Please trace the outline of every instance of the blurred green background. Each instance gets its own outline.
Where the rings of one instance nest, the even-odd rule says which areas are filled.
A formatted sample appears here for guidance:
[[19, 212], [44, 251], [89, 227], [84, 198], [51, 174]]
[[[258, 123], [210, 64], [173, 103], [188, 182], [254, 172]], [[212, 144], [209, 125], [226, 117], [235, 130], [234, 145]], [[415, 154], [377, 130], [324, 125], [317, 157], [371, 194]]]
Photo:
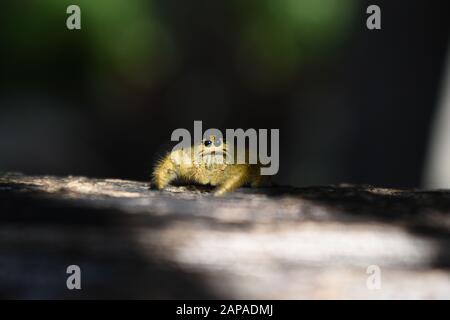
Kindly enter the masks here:
[[[203, 120], [204, 128], [279, 128], [281, 133], [281, 161], [278, 182], [297, 186], [345, 182], [380, 184], [390, 186], [419, 186], [430, 123], [436, 100], [449, 33], [444, 1], [402, 1], [316, 0], [183, 1], [167, 0], [19, 0], [0, 3], [1, 71], [0, 104], [0, 171], [19, 171], [27, 173], [70, 174], [148, 180], [154, 160], [170, 146], [170, 133], [178, 127], [193, 129], [193, 120]], [[382, 9], [382, 30], [370, 31], [366, 28], [366, 9], [369, 4], [378, 4]], [[68, 30], [66, 7], [76, 3], [81, 9], [81, 30]]]

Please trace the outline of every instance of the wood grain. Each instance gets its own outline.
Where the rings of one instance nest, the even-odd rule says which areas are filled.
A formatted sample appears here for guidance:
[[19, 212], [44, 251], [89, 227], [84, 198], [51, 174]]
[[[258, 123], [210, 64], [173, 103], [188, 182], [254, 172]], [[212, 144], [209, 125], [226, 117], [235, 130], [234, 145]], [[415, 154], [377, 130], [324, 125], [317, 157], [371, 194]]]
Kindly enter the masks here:
[[[244, 188], [223, 198], [212, 197], [209, 189], [192, 186], [174, 186], [162, 192], [151, 189], [149, 183], [114, 179], [92, 179], [81, 177], [30, 176], [14, 173], [0, 174], [0, 298], [151, 298], [335, 299], [450, 299], [450, 191], [399, 190], [347, 185], [302, 188], [278, 187], [263, 189]], [[66, 285], [66, 267], [73, 264], [79, 265], [82, 271], [82, 290], [67, 290]], [[369, 290], [365, 283], [369, 276], [366, 272], [369, 265], [379, 266], [381, 273], [381, 289]]]

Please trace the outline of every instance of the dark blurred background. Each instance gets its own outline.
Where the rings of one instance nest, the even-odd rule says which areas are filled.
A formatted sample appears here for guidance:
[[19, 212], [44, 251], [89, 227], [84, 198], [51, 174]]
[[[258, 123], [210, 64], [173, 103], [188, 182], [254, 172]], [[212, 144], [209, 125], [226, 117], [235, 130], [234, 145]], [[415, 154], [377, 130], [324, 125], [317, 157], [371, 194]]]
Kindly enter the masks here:
[[[415, 187], [421, 185], [433, 116], [436, 111], [449, 37], [449, 0], [372, 1], [358, 0], [235, 0], [221, 1], [199, 0], [188, 1], [162, 0], [8, 0], [0, 3], [0, 171], [19, 171], [32, 174], [80, 175], [148, 180], [154, 160], [170, 146], [170, 135], [175, 128], [193, 129], [193, 120], [203, 120], [203, 128], [279, 128], [281, 137], [279, 183], [300, 186], [347, 182], [399, 187]], [[371, 3], [381, 6], [382, 30], [366, 29], [366, 9]], [[72, 3], [81, 7], [81, 30], [68, 30], [66, 9]]]

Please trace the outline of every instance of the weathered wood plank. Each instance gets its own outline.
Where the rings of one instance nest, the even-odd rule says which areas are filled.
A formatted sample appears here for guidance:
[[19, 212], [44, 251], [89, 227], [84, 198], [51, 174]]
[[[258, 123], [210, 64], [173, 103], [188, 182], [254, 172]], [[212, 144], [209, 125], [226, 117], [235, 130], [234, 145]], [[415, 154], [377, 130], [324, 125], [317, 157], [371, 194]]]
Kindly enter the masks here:
[[[223, 198], [211, 197], [207, 188], [180, 186], [162, 192], [151, 190], [148, 183], [111, 179], [90, 179], [81, 177], [29, 176], [18, 174], [3, 174], [0, 178], [0, 296], [11, 298], [282, 298], [293, 299], [316, 298], [450, 298], [450, 191], [399, 190], [347, 185], [303, 188], [276, 187], [268, 189], [242, 189]], [[66, 267], [72, 264], [80, 265], [82, 272], [82, 291], [66, 289]], [[368, 265], [378, 265], [381, 271], [381, 290], [369, 290], [366, 285]]]

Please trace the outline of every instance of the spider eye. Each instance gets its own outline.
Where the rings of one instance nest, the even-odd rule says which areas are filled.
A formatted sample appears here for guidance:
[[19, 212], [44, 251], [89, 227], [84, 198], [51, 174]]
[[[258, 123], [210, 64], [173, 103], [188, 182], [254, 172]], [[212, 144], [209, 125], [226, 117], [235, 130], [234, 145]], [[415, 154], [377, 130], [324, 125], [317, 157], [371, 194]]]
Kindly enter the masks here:
[[221, 145], [221, 141], [219, 139], [215, 139], [214, 144], [217, 148], [218, 147]]
[[208, 147], [212, 144], [212, 141], [210, 140], [205, 140], [204, 143], [205, 146]]

